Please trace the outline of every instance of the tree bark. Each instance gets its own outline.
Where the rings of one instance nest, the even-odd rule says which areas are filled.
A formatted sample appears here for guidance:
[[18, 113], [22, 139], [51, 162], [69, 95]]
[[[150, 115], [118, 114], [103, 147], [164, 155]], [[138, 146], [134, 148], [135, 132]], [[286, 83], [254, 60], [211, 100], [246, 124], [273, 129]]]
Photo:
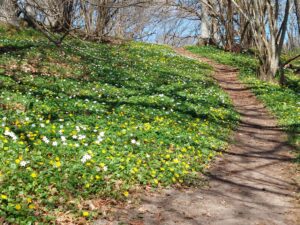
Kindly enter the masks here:
[[205, 45], [209, 44], [211, 36], [210, 38], [211, 31], [210, 33], [210, 26], [211, 28], [209, 17], [208, 10], [207, 6], [208, 2], [207, 0], [203, 0], [203, 2], [201, 4], [201, 34], [199, 42], [199, 45]]
[[300, 34], [300, 1], [298, 0], [294, 0], [295, 9], [297, 20], [298, 30], [299, 36]]
[[225, 49], [231, 51], [233, 50], [234, 44], [234, 32], [233, 15], [233, 7], [232, 2], [231, 0], [227, 0], [227, 11], [226, 32], [226, 40]]

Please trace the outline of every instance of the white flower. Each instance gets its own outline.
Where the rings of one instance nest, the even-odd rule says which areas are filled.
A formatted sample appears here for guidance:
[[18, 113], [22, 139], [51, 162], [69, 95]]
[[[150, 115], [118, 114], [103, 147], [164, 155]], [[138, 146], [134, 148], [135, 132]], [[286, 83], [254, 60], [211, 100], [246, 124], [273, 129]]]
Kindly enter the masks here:
[[132, 139], [131, 142], [131, 143], [136, 145], [139, 146], [140, 144], [140, 142], [135, 140], [136, 139]]
[[66, 140], [66, 137], [65, 136], [61, 136], [62, 143], [63, 142], [67, 141]]
[[48, 138], [45, 136], [43, 136], [42, 140], [47, 144], [50, 142]]
[[11, 137], [15, 142], [17, 139], [17, 137], [15, 133], [11, 131], [5, 130], [4, 135]]
[[100, 144], [103, 140], [101, 137], [97, 137], [97, 140], [95, 142], [96, 144]]
[[80, 127], [78, 126], [76, 126], [76, 131], [80, 132], [78, 131], [80, 131]]
[[58, 145], [57, 141], [55, 141], [51, 144], [54, 146], [57, 146]]
[[20, 163], [20, 166], [24, 167], [30, 162], [28, 161], [23, 161], [23, 159]]
[[81, 162], [84, 163], [87, 161], [88, 161], [92, 158], [91, 155], [87, 154], [86, 154], [81, 158]]
[[86, 138], [86, 135], [79, 134], [81, 135], [78, 136], [78, 140], [82, 140]]
[[107, 165], [106, 167], [105, 165], [103, 168], [103, 171], [107, 171], [108, 169]]
[[100, 144], [101, 141], [102, 143], [105, 132], [100, 132], [98, 136], [97, 135], [97, 140], [95, 142], [96, 144]]
[[41, 122], [40, 127], [44, 128], [45, 126], [46, 125], [42, 123]]
[[80, 146], [77, 142], [75, 145], [75, 147], [79, 147]]

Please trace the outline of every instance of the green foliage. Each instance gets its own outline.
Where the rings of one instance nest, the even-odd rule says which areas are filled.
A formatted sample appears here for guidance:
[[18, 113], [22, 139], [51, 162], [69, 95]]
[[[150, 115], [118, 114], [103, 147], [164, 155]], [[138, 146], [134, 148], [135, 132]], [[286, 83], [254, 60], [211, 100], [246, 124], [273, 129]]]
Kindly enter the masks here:
[[[277, 84], [264, 82], [258, 79], [255, 74], [256, 74], [257, 61], [253, 56], [246, 54], [238, 54], [226, 52], [212, 47], [187, 47], [190, 51], [215, 60], [218, 62], [239, 68], [242, 81], [248, 85], [257, 96], [257, 97], [263, 101], [266, 105], [277, 117], [281, 126], [283, 126], [289, 135], [289, 140], [299, 151], [300, 137], [299, 133], [300, 131], [300, 105], [299, 99], [300, 81], [299, 74], [298, 76], [294, 74], [290, 70], [286, 70], [287, 80], [287, 84], [284, 88]], [[297, 161], [300, 162], [300, 155], [299, 153]], [[283, 57], [287, 57], [285, 54]], [[297, 64], [297, 61], [293, 63]]]
[[202, 170], [218, 151], [226, 147], [229, 133], [236, 124], [238, 118], [227, 95], [218, 87], [210, 76], [211, 68], [204, 64], [178, 56], [169, 47], [139, 43], [129, 43], [119, 46], [91, 43], [69, 39], [62, 49], [57, 49], [35, 33], [29, 30], [19, 33], [3, 31], [0, 40], [0, 82], [1, 88], [0, 103], [0, 192], [1, 196], [0, 215], [10, 223], [27, 224], [38, 222], [51, 223], [64, 212], [75, 217], [82, 215], [90, 218], [96, 216], [95, 212], [89, 213], [78, 207], [83, 201], [94, 197], [125, 198], [132, 193], [137, 185], [163, 186], [184, 183], [185, 179]]

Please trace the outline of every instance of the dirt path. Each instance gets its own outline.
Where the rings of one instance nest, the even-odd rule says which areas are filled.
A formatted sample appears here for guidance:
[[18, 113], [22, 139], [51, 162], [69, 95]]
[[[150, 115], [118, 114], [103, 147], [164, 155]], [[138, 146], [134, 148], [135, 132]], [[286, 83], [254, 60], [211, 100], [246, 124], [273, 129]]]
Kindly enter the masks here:
[[285, 135], [276, 124], [275, 120], [260, 102], [256, 98], [237, 78], [237, 71], [227, 66], [221, 65], [207, 59], [200, 58], [182, 49], [177, 49], [178, 53], [187, 57], [196, 58], [213, 66], [215, 71], [214, 76], [221, 86], [230, 96], [236, 109], [241, 115], [241, 122], [233, 138], [233, 142], [223, 157], [218, 159], [209, 171], [208, 180], [208, 187], [196, 188], [185, 190], [178, 190], [172, 189], [166, 190], [161, 193], [151, 194], [144, 196], [138, 208], [127, 209], [120, 213], [119, 222], [109, 222], [100, 220], [94, 224], [100, 225], [104, 224], [159, 225], [171, 225], [175, 224], [182, 225], [219, 225], [293, 225], [300, 224], [300, 205], [296, 203], [295, 197], [298, 187], [294, 180], [294, 175], [290, 173], [291, 169], [291, 147], [287, 144]]

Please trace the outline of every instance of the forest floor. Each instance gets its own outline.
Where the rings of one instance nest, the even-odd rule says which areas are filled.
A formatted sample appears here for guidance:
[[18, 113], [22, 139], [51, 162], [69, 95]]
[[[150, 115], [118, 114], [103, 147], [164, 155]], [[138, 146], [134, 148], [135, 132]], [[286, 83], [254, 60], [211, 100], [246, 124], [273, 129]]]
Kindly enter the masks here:
[[288, 144], [286, 135], [271, 114], [249, 89], [239, 81], [236, 69], [216, 63], [210, 60], [202, 58], [183, 49], [176, 49], [178, 54], [210, 64], [214, 69], [214, 77], [231, 98], [236, 109], [241, 116], [240, 124], [233, 135], [232, 141], [230, 146], [223, 156], [218, 158], [208, 170], [204, 178], [200, 178], [203, 182], [197, 187], [186, 189], [169, 189], [154, 193], [149, 193], [143, 196], [141, 202], [137, 205], [118, 210], [113, 221], [101, 219], [95, 222], [96, 225], [120, 224], [141, 225], [155, 224], [170, 225], [176, 224], [193, 225], [207, 224], [238, 225], [244, 224], [263, 225], [285, 225], [300, 224], [300, 206], [298, 196], [299, 190], [292, 155], [293, 148]]

